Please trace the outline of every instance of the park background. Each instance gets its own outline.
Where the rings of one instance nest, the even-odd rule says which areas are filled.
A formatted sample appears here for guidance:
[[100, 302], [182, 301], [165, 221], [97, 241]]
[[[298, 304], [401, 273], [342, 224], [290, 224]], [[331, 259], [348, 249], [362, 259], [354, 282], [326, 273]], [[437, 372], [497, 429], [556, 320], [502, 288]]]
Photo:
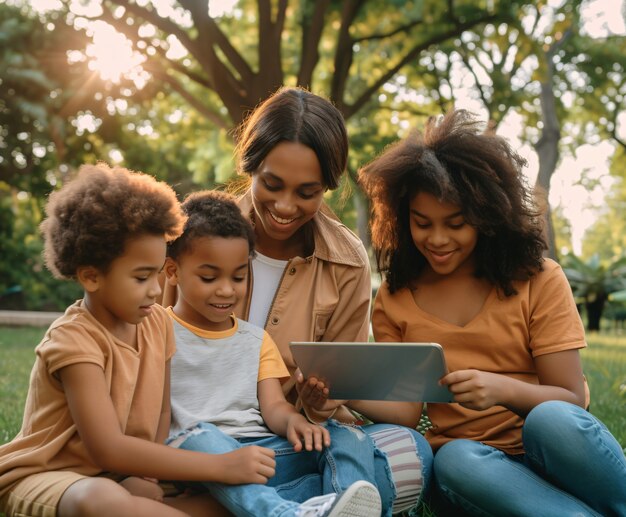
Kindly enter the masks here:
[[[302, 86], [331, 99], [346, 117], [350, 139], [348, 173], [337, 191], [329, 193], [326, 201], [369, 247], [367, 203], [355, 181], [358, 169], [391, 143], [422, 127], [426, 119], [455, 107], [475, 112], [489, 131], [503, 136], [528, 160], [527, 177], [546, 212], [550, 255], [564, 266], [587, 330], [589, 346], [582, 356], [592, 392], [592, 411], [602, 418], [626, 448], [626, 335], [622, 334], [626, 310], [626, 8], [621, 0], [383, 0], [230, 0], [226, 1], [180, 0], [4, 0], [0, 6], [0, 310], [61, 311], [82, 294], [74, 283], [54, 280], [43, 264], [38, 228], [48, 194], [68, 180], [81, 164], [101, 161], [143, 171], [172, 184], [179, 196], [203, 188], [218, 188], [236, 177], [233, 156], [235, 129], [253, 107], [283, 84]], [[46, 329], [0, 326], [0, 443], [9, 441], [19, 429], [33, 350]]]

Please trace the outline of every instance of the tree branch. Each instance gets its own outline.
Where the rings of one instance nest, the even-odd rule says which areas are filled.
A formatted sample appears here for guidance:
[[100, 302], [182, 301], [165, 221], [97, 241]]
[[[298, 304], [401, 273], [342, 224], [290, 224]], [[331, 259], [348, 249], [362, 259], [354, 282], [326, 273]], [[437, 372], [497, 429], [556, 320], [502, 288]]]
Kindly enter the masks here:
[[394, 36], [400, 33], [407, 32], [416, 27], [424, 23], [423, 20], [419, 19], [410, 22], [404, 25], [400, 26], [395, 29], [385, 33], [377, 33], [366, 36], [355, 38], [353, 40], [354, 43], [360, 43], [366, 41], [371, 41], [389, 38]]
[[460, 23], [451, 29], [435, 36], [429, 40], [419, 44], [414, 47], [394, 66], [389, 69], [368, 88], [366, 88], [352, 105], [345, 107], [344, 115], [347, 119], [364, 106], [372, 96], [403, 67], [410, 62], [417, 58], [420, 53], [431, 46], [445, 41], [450, 38], [459, 34], [477, 25], [490, 22], [498, 18], [495, 14], [490, 14], [471, 21]]
[[208, 89], [215, 90], [215, 86], [210, 79], [197, 73], [192, 71], [187, 67], [183, 65], [177, 61], [167, 58], [163, 49], [159, 47], [156, 48], [157, 53], [161, 56], [164, 61], [176, 71], [187, 76], [191, 80], [200, 85]]
[[[126, 11], [139, 18], [157, 27], [166, 33], [174, 35], [189, 52], [196, 55], [197, 51], [195, 43], [182, 28], [168, 19], [160, 16], [153, 10], [143, 7], [125, 0], [106, 0], [118, 6], [124, 7]], [[117, 21], [116, 28], [121, 22]]]
[[177, 80], [165, 71], [159, 68], [155, 68], [150, 70], [153, 75], [171, 86], [173, 90], [183, 97], [191, 106], [221, 129], [229, 130], [231, 125], [228, 121], [224, 120], [224, 118], [201, 102], [178, 82]]
[[249, 65], [231, 43], [221, 30], [213, 18], [209, 16], [207, 7], [204, 2], [199, 2], [196, 0], [179, 0], [181, 5], [190, 11], [195, 25], [201, 33], [201, 27], [207, 27], [207, 33], [210, 37], [211, 44], [216, 44], [222, 51], [229, 62], [238, 73], [242, 84], [246, 84], [250, 82], [254, 73]]
[[313, 71], [319, 59], [319, 44], [323, 30], [326, 12], [331, 0], [318, 0], [314, 5], [314, 11], [311, 17], [303, 13], [302, 26], [302, 47], [300, 67], [297, 76], [297, 84], [306, 87], [310, 87], [312, 80]]
[[339, 109], [345, 114], [345, 106], [343, 94], [353, 59], [353, 41], [350, 34], [350, 28], [352, 24], [363, 4], [363, 0], [345, 0], [343, 4], [340, 27], [337, 40], [337, 48], [335, 53], [334, 72], [331, 83], [331, 97], [334, 101]]

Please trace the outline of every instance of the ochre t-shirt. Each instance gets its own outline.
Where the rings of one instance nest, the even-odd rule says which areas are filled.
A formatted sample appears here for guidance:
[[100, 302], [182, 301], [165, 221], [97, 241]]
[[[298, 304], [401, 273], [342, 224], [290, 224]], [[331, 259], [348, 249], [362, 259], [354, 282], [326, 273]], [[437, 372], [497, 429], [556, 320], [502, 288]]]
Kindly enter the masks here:
[[155, 440], [162, 407], [166, 363], [175, 352], [172, 323], [162, 307], [154, 304], [152, 313], [138, 325], [136, 349], [118, 340], [110, 333], [78, 301], [66, 310], [65, 314], [53, 323], [36, 349], [36, 359], [31, 374], [29, 388], [21, 430], [11, 442], [0, 446], [0, 496], [16, 482], [29, 475], [44, 471], [66, 470], [89, 476], [99, 474], [102, 470], [92, 462], [72, 420], [62, 385], [58, 378], [58, 369], [77, 363], [92, 363], [102, 367], [121, 429], [127, 435], [151, 441]]
[[[391, 295], [386, 284], [381, 285], [375, 301], [372, 318], [375, 341], [434, 342], [442, 345], [449, 371], [474, 369], [501, 374], [529, 383], [539, 384], [533, 358], [541, 355], [586, 347], [584, 328], [574, 302], [568, 282], [560, 266], [554, 261], [545, 259], [542, 270], [528, 281], [513, 283], [518, 295], [507, 297], [500, 295], [494, 287], [477, 316], [463, 327], [446, 322], [420, 309], [415, 302], [410, 290], [405, 288]], [[455, 403], [447, 404], [428, 403], [428, 415], [434, 427], [425, 434], [434, 450], [452, 439], [464, 438], [482, 442], [512, 454], [523, 453], [521, 434], [523, 419], [508, 409], [498, 405], [483, 411], [467, 409]]]

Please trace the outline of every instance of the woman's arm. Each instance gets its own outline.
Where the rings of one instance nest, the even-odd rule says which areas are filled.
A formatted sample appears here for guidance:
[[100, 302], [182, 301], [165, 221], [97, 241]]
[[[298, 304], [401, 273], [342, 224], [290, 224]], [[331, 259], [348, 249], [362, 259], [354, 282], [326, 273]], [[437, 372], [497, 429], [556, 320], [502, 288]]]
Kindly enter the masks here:
[[274, 474], [274, 451], [259, 447], [245, 447], [229, 453], [216, 455], [182, 450], [123, 434], [116, 412], [109, 394], [103, 370], [98, 365], [91, 363], [78, 363], [60, 369], [59, 373], [72, 418], [90, 456], [95, 464], [103, 470], [136, 476], [183, 480], [208, 481], [217, 481], [230, 484], [255, 483], [266, 483]]

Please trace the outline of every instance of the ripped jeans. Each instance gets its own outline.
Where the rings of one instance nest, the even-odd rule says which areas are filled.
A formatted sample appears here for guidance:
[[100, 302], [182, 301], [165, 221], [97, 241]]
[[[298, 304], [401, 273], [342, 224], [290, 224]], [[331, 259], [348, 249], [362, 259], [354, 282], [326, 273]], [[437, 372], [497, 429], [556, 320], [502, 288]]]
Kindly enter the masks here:
[[276, 435], [267, 437], [234, 439], [212, 424], [202, 423], [187, 433], [182, 441], [177, 437], [172, 440], [178, 448], [215, 454], [228, 452], [247, 445], [255, 445], [273, 449], [276, 454], [276, 475], [266, 484], [229, 485], [218, 483], [190, 483], [189, 485], [206, 489], [226, 508], [237, 516], [264, 516], [273, 517], [294, 515], [300, 503], [312, 497], [330, 493], [341, 493], [357, 480], [366, 480], [378, 487], [381, 498], [385, 517], [390, 515], [395, 493], [394, 485], [390, 475], [385, 455], [375, 447], [372, 440], [360, 427], [344, 425], [331, 420], [323, 424], [330, 433], [331, 445], [321, 451], [307, 451], [295, 452], [287, 439]]

